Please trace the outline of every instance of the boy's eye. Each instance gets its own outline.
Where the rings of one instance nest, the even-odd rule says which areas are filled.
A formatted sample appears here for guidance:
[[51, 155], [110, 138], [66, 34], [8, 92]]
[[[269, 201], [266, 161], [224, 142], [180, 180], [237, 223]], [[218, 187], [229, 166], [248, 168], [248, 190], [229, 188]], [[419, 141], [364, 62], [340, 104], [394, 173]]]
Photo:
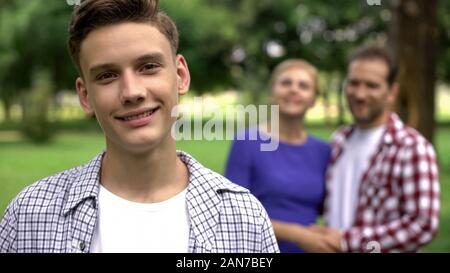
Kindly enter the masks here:
[[115, 74], [111, 72], [107, 72], [100, 74], [97, 78], [97, 80], [102, 81], [111, 79], [115, 77]]
[[140, 70], [143, 72], [149, 71], [154, 69], [158, 67], [157, 64], [153, 63], [146, 63], [148, 64], [144, 64], [141, 68]]

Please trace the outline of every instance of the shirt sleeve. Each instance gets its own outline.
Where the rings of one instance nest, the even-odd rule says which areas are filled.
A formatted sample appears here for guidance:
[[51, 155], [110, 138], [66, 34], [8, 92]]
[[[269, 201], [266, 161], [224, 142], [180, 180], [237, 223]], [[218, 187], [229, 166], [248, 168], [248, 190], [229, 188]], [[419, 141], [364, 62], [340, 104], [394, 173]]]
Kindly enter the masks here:
[[278, 253], [280, 252], [279, 248], [271, 222], [267, 213], [261, 204], [261, 215], [263, 223], [262, 224], [262, 231], [261, 229], [262, 239], [261, 237], [262, 246], [261, 253]]
[[231, 146], [227, 163], [225, 171], [225, 177], [231, 181], [250, 190], [251, 190], [251, 161], [250, 150], [248, 146], [248, 142], [243, 140], [234, 140]]
[[426, 142], [413, 145], [405, 148], [402, 165], [400, 188], [400, 200], [401, 204], [399, 206], [401, 217], [381, 225], [366, 227], [353, 227], [343, 233], [342, 245], [345, 251], [352, 252], [406, 252], [415, 251], [421, 246], [430, 242], [436, 234], [439, 222], [440, 200], [440, 190], [437, 165], [435, 152], [431, 144]]
[[15, 252], [15, 248], [14, 245], [17, 232], [16, 227], [17, 220], [13, 209], [15, 205], [15, 201], [8, 206], [5, 212], [5, 214], [0, 224], [0, 253]]

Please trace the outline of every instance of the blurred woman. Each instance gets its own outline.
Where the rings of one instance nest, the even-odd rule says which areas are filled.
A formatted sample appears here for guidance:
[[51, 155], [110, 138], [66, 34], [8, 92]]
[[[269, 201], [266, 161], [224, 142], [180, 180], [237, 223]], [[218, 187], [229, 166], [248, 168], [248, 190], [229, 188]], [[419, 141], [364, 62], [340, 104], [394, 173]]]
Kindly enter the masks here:
[[[317, 250], [318, 234], [309, 230], [307, 226], [316, 223], [325, 193], [325, 173], [330, 154], [330, 148], [328, 144], [308, 134], [304, 126], [304, 122], [307, 111], [314, 106], [318, 90], [318, 73], [315, 67], [303, 60], [297, 59], [291, 59], [281, 63], [273, 70], [270, 82], [270, 103], [279, 106], [279, 135], [274, 135], [276, 130], [272, 130], [273, 124], [267, 123], [237, 133], [242, 135], [233, 142], [227, 163], [225, 176], [232, 181], [250, 190], [261, 202], [270, 216], [278, 241], [281, 252], [313, 252]], [[261, 151], [261, 145], [269, 136], [279, 140], [279, 147], [274, 151]], [[249, 140], [248, 136], [254, 134], [259, 136], [257, 140]]]

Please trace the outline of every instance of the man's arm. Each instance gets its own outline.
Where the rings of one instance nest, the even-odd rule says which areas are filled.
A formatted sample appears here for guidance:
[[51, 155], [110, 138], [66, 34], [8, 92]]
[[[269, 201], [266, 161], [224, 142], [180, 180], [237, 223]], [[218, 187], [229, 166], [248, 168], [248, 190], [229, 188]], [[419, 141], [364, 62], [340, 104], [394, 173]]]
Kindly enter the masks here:
[[353, 227], [343, 233], [342, 240], [343, 251], [352, 252], [365, 252], [378, 251], [385, 252], [398, 251], [402, 252], [409, 251], [415, 251], [421, 246], [431, 241], [437, 232], [439, 221], [440, 199], [440, 194], [437, 163], [436, 162], [436, 156], [433, 147], [428, 142], [423, 142], [406, 148], [402, 162], [401, 181], [400, 185], [401, 189], [401, 196], [399, 208], [402, 214], [399, 219], [395, 219], [385, 224], [371, 227]]

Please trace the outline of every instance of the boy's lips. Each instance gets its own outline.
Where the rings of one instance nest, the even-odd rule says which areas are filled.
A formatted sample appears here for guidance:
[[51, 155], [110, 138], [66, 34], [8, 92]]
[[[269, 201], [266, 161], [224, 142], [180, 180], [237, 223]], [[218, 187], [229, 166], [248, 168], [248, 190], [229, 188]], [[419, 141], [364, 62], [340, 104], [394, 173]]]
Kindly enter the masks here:
[[158, 109], [159, 109], [159, 105], [158, 107], [148, 108], [144, 108], [128, 112], [121, 114], [115, 116], [116, 119], [125, 120], [125, 121], [135, 119], [140, 117], [141, 116], [150, 115]]
[[144, 126], [150, 123], [151, 120], [153, 115], [160, 109], [159, 105], [158, 107], [150, 108], [146, 108], [128, 112], [126, 113], [115, 116], [115, 118], [123, 122], [127, 125], [131, 127], [137, 127]]

